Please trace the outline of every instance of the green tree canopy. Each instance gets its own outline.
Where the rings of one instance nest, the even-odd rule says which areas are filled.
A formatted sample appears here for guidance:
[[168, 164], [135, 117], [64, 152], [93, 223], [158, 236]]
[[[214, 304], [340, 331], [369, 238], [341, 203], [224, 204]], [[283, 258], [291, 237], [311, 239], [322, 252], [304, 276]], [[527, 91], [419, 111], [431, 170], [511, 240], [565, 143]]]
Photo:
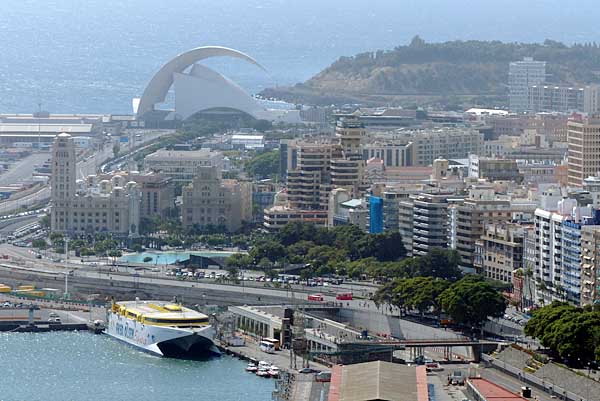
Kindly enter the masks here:
[[260, 153], [245, 163], [244, 170], [251, 176], [259, 179], [270, 178], [276, 175], [279, 175], [280, 158], [280, 154], [279, 150], [276, 150], [267, 152]]
[[489, 318], [495, 318], [503, 316], [505, 311], [507, 302], [503, 295], [499, 292], [489, 283], [484, 281], [482, 277], [470, 275], [454, 283], [441, 293], [437, 300], [444, 310], [455, 322], [466, 326], [479, 327]]

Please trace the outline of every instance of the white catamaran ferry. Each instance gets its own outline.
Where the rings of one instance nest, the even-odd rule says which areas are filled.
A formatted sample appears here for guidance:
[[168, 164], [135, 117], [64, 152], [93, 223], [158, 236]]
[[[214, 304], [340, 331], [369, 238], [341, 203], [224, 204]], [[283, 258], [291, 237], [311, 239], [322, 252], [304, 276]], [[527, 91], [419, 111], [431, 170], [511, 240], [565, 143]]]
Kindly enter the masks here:
[[178, 304], [159, 301], [143, 301], [138, 300], [113, 303], [108, 314], [108, 323], [105, 333], [156, 355], [168, 357], [193, 357], [209, 353], [220, 353], [213, 342], [215, 333], [214, 328], [210, 325], [208, 316]]

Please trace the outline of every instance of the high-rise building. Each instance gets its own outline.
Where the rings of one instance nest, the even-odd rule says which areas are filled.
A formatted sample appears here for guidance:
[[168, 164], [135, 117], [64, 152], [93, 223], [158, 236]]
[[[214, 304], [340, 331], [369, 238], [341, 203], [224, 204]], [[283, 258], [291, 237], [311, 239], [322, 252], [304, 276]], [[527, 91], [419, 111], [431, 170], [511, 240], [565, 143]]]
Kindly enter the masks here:
[[584, 117], [577, 120], [573, 119], [568, 121], [568, 136], [567, 140], [568, 144], [568, 186], [582, 187], [584, 179], [592, 176], [596, 176], [600, 170], [600, 115], [593, 115], [588, 117]]
[[542, 61], [535, 61], [530, 57], [526, 57], [521, 61], [517, 61], [509, 63], [509, 110], [515, 112], [522, 112], [528, 110], [529, 87], [539, 85], [546, 81], [546, 63]]

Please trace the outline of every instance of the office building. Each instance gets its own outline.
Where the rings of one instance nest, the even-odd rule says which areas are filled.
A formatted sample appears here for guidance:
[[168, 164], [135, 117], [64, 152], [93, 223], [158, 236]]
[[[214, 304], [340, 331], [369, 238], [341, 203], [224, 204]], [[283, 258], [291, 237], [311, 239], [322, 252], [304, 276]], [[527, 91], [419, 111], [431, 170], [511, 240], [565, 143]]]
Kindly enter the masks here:
[[568, 186], [582, 187], [584, 181], [587, 177], [597, 175], [600, 170], [600, 116], [596, 115], [588, 117], [583, 117], [569, 120], [567, 125], [568, 129]]
[[528, 110], [528, 95], [530, 87], [544, 83], [546, 78], [546, 63], [542, 61], [535, 61], [530, 57], [526, 57], [521, 61], [517, 61], [509, 63], [509, 109], [513, 112], [523, 112]]
[[187, 228], [194, 226], [204, 229], [209, 226], [222, 227], [229, 232], [234, 232], [240, 229], [243, 221], [250, 221], [252, 213], [252, 192], [251, 183], [222, 179], [220, 170], [214, 166], [199, 166], [193, 182], [182, 189], [182, 205], [181, 209], [183, 226]]
[[124, 177], [120, 175], [115, 175], [109, 180], [97, 181], [95, 176], [90, 176], [85, 180], [76, 180], [76, 153], [73, 138], [68, 133], [62, 133], [57, 136], [54, 142], [52, 151], [51, 208], [51, 230], [69, 235], [92, 234], [103, 232], [109, 233], [121, 237], [136, 237], [139, 231], [141, 196], [139, 185], [132, 181], [126, 182]]
[[146, 171], [153, 171], [162, 173], [166, 177], [171, 178], [174, 184], [186, 184], [191, 183], [195, 176], [199, 167], [206, 166], [213, 166], [220, 170], [224, 170], [224, 158], [222, 153], [209, 150], [210, 149], [190, 150], [175, 150], [161, 149], [145, 157], [144, 162]]

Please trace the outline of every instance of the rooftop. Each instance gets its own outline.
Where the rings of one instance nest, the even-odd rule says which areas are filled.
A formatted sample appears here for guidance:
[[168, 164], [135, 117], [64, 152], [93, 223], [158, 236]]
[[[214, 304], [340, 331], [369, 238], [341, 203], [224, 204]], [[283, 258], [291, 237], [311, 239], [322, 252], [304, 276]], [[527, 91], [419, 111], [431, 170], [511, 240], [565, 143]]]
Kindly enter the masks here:
[[334, 367], [329, 397], [330, 401], [359, 401], [370, 400], [393, 401], [419, 401], [424, 398], [418, 396], [419, 391], [417, 385], [418, 368], [378, 361], [343, 366], [339, 365]]

